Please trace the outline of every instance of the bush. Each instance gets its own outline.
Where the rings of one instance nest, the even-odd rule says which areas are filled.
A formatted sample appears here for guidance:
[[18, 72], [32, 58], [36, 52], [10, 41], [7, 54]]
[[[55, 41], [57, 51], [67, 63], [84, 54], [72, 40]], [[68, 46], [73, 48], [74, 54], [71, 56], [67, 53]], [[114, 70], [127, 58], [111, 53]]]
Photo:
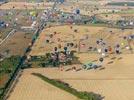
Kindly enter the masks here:
[[17, 66], [19, 62], [20, 58], [19, 56], [12, 56], [9, 58], [7, 58], [0, 62], [0, 66], [1, 70], [7, 73], [12, 73], [10, 72], [14, 71]]

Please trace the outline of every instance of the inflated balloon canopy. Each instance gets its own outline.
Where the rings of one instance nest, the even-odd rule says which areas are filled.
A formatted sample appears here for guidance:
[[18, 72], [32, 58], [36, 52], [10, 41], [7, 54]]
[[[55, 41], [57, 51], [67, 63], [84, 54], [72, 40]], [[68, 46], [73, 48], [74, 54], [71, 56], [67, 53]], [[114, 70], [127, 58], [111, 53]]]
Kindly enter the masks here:
[[36, 11], [31, 11], [30, 14], [32, 16], [36, 16], [37, 15]]

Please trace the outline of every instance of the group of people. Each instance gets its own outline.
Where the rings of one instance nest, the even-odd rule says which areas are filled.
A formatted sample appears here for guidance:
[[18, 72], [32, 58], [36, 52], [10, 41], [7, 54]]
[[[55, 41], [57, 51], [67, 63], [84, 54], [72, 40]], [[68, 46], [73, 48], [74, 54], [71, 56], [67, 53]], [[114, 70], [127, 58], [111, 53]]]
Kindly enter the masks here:
[[54, 52], [50, 54], [50, 64], [51, 62], [53, 66], [62, 65], [66, 65], [68, 61], [71, 61], [72, 59], [73, 54], [72, 53], [70, 50], [69, 52], [67, 46], [66, 48], [65, 46], [63, 51], [59, 51], [57, 47], [54, 47]]
[[120, 54], [121, 52], [121, 48], [120, 44], [116, 44], [114, 47], [110, 46], [107, 46], [106, 41], [105, 43], [103, 39], [100, 39], [96, 41], [96, 44], [101, 47], [98, 49], [98, 53], [102, 53], [102, 56], [106, 56], [104, 55], [108, 53], [111, 54], [115, 52], [116, 54]]

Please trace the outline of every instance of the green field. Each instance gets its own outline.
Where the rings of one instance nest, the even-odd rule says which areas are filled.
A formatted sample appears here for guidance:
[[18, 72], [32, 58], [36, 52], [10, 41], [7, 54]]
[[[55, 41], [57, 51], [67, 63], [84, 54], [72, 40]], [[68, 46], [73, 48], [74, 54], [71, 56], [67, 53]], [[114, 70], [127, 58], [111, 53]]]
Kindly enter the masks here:
[[130, 6], [134, 6], [134, 2], [110, 2], [112, 3], [108, 3], [108, 5], [121, 6], [126, 6], [124, 5]]
[[4, 88], [5, 88], [5, 84], [7, 83], [11, 76], [14, 72], [19, 62], [20, 58], [19, 56], [11, 56], [10, 58], [6, 58], [2, 61], [0, 61], [0, 92], [1, 94]]

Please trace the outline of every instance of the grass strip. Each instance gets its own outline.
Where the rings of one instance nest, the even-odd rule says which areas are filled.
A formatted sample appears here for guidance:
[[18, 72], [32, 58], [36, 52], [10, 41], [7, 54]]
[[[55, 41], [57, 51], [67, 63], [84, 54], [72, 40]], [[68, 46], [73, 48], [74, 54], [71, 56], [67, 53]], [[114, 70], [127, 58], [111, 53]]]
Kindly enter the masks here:
[[102, 98], [100, 95], [92, 93], [91, 91], [91, 93], [87, 92], [78, 91], [75, 89], [69, 86], [69, 84], [63, 82], [58, 80], [50, 79], [45, 76], [41, 75], [43, 74], [35, 73], [33, 73], [31, 74], [40, 78], [44, 81], [52, 85], [65, 91], [73, 95], [82, 100], [101, 100]]

